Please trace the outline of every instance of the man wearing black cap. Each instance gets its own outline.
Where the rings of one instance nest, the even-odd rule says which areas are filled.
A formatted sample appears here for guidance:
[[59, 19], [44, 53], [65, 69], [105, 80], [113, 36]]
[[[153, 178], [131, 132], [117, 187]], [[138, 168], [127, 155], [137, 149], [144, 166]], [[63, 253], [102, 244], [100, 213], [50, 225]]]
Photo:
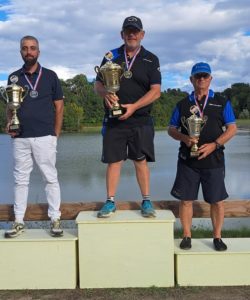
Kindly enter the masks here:
[[[136, 175], [142, 196], [142, 201], [141, 212], [144, 217], [155, 217], [155, 212], [153, 206], [150, 200], [149, 171], [147, 162], [155, 162], [153, 138], [154, 140], [154, 129], [152, 120], [150, 113], [153, 102], [159, 98], [161, 93], [161, 77], [158, 58], [153, 54], [145, 49], [141, 44], [145, 34], [141, 20], [138, 17], [132, 16], [126, 18], [123, 23], [121, 34], [124, 44], [120, 47], [112, 50], [107, 53], [103, 59], [101, 65], [103, 65], [108, 61], [121, 65], [125, 64], [125, 71], [120, 83], [120, 88], [116, 95], [108, 92], [104, 86], [101, 78], [97, 75], [95, 86], [95, 91], [104, 99], [105, 111], [103, 126], [103, 143], [102, 162], [107, 163], [106, 183], [107, 187], [107, 200], [102, 208], [98, 213], [98, 217], [109, 217], [116, 209], [114, 199], [119, 181], [122, 164], [127, 158], [133, 160], [136, 172]], [[115, 118], [109, 117], [109, 110], [118, 100], [125, 112], [122, 116]]]
[[[235, 134], [237, 130], [235, 122], [235, 118], [231, 104], [229, 100], [215, 94], [209, 87], [212, 79], [210, 66], [207, 63], [201, 62], [194, 65], [191, 72], [190, 80], [193, 85], [194, 89], [192, 93], [177, 104], [174, 110], [170, 121], [168, 133], [173, 138], [180, 141], [176, 179], [173, 187], [171, 193], [174, 197], [180, 200], [179, 213], [180, 219], [183, 229], [183, 238], [180, 244], [180, 248], [187, 250], [191, 248], [191, 230], [193, 210], [193, 200], [197, 200], [200, 183], [201, 183], [204, 200], [210, 204], [210, 212], [213, 228], [213, 242], [215, 250], [219, 251], [223, 251], [227, 250], [227, 245], [221, 240], [221, 234], [224, 218], [224, 204], [223, 200], [228, 197], [225, 186], [224, 179], [225, 175], [224, 152], [224, 144], [230, 140]], [[200, 133], [199, 139], [189, 136], [185, 122], [189, 117], [205, 121], [205, 124]], [[193, 152], [189, 149], [198, 142], [198, 150]], [[226, 128], [225, 132], [222, 127]]]

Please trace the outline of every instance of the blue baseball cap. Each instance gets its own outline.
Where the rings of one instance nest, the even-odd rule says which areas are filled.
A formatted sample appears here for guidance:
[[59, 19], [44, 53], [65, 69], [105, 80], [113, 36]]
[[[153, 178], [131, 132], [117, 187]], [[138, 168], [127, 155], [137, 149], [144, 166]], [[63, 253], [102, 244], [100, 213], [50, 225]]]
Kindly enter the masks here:
[[198, 73], [206, 73], [211, 74], [211, 69], [209, 65], [209, 64], [202, 62], [198, 62], [200, 63], [196, 63], [192, 68], [191, 72], [191, 76], [192, 76]]

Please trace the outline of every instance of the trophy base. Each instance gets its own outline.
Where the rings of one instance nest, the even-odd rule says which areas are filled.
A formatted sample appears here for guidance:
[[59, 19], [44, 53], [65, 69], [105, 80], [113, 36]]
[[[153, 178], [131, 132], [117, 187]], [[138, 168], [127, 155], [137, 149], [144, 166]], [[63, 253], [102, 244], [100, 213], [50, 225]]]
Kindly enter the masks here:
[[193, 151], [191, 152], [190, 153], [190, 157], [198, 157], [199, 156], [199, 152], [197, 151]]
[[20, 125], [18, 124], [11, 124], [9, 127], [9, 131], [10, 133], [14, 133], [19, 134], [20, 132]]
[[109, 111], [109, 117], [112, 118], [116, 118], [122, 116], [124, 113], [124, 109], [120, 108], [118, 109], [113, 109]]

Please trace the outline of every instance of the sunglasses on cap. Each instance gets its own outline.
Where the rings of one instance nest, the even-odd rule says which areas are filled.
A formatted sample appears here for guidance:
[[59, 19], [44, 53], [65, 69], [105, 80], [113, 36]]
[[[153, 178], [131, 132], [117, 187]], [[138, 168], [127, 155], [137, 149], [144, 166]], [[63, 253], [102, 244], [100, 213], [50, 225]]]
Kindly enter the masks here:
[[210, 74], [208, 73], [197, 73], [192, 76], [196, 79], [200, 79], [202, 78], [206, 79], [210, 77]]

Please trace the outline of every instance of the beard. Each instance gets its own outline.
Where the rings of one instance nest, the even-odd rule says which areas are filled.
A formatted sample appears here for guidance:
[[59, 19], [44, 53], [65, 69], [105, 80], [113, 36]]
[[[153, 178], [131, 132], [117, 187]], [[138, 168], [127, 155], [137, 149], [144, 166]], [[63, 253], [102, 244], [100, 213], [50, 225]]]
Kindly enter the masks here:
[[23, 59], [25, 63], [26, 66], [30, 67], [36, 64], [38, 57], [32, 57], [28, 56], [30, 57], [23, 57]]

